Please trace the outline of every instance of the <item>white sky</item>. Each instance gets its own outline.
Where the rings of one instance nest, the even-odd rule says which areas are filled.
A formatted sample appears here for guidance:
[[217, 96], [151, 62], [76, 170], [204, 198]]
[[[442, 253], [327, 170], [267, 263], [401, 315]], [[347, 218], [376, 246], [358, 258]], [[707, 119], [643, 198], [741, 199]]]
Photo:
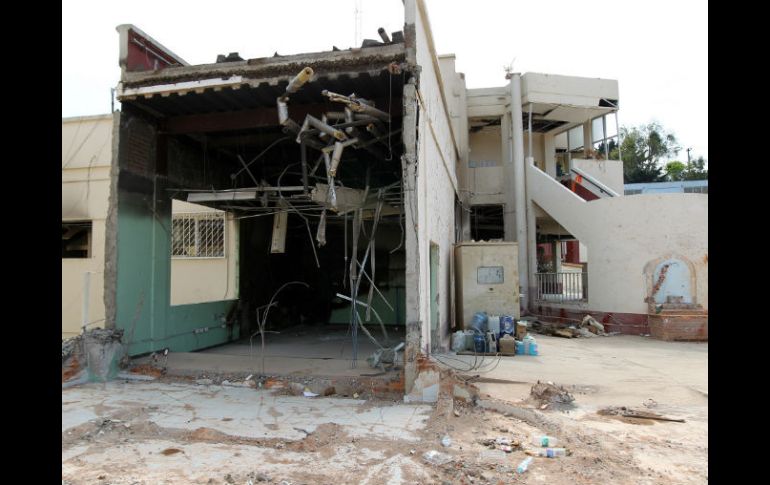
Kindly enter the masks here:
[[[522, 1], [518, 0], [426, 0], [438, 54], [456, 53], [456, 67], [465, 74], [468, 88], [505, 86], [504, 67], [515, 58], [513, 70], [616, 79], [620, 82], [620, 125], [634, 125], [656, 120], [677, 135], [683, 148], [678, 159], [687, 160], [684, 148], [693, 147], [691, 155], [708, 157], [708, 13], [706, 0], [649, 0], [642, 2], [599, 0]], [[69, 0], [62, 4], [62, 117], [107, 113], [110, 109], [110, 90], [119, 80], [117, 24], [132, 23], [191, 64], [213, 63], [218, 55], [236, 51], [245, 58], [330, 50], [332, 45], [344, 49], [352, 46], [355, 38], [355, 0], [316, 1], [312, 0], [255, 1], [133, 0], [129, 3], [101, 0]], [[401, 0], [361, 0], [361, 38], [378, 39], [377, 28], [383, 26], [389, 32], [403, 29], [403, 5]]]

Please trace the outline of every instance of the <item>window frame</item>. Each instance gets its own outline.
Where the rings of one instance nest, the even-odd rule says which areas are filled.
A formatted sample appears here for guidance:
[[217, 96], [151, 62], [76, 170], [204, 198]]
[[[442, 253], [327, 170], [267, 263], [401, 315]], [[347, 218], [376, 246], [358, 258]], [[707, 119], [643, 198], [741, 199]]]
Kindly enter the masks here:
[[[172, 217], [170, 241], [170, 251], [172, 259], [189, 260], [220, 259], [224, 259], [228, 257], [227, 246], [228, 239], [227, 236], [227, 213], [223, 211], [211, 212], [183, 212], [173, 213]], [[221, 255], [200, 255], [201, 251], [201, 222], [218, 221], [219, 219], [222, 223], [222, 244]], [[175, 237], [174, 223], [179, 220], [192, 219], [194, 222], [194, 233], [193, 238], [195, 242], [195, 255], [183, 254], [174, 254], [175, 245], [174, 241]], [[184, 236], [182, 241], [184, 244]]]

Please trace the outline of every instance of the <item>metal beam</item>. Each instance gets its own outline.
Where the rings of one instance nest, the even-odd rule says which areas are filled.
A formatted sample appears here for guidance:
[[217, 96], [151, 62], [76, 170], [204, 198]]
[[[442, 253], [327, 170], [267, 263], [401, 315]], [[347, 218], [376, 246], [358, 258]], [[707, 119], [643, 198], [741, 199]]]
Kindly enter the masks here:
[[[273, 126], [280, 126], [275, 106], [270, 106], [253, 109], [220, 113], [197, 114], [169, 117], [161, 122], [160, 131], [169, 134], [207, 133], [261, 128]], [[330, 107], [328, 103], [290, 104], [289, 111], [290, 117], [295, 120], [304, 120], [308, 114], [320, 118]], [[393, 103], [391, 115], [397, 117], [401, 115], [401, 108], [400, 103]], [[387, 106], [387, 99], [376, 99], [377, 105]], [[138, 103], [135, 100], [126, 104]], [[149, 103], [145, 103], [143, 107], [148, 107]]]

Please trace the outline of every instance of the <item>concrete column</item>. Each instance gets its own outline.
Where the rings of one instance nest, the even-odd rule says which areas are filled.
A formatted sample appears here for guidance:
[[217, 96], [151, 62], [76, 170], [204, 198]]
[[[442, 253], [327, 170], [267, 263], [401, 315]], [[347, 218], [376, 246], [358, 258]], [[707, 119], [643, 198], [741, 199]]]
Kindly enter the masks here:
[[460, 241], [471, 241], [471, 216], [469, 211], [470, 209], [470, 198], [467, 194], [463, 194], [462, 197], [464, 200], [463, 204], [460, 208], [460, 226], [461, 224], [460, 237], [461, 235]]
[[521, 93], [521, 73], [514, 73], [511, 82], [511, 124], [512, 128], [511, 161], [513, 176], [513, 187], [515, 199], [515, 216], [516, 238], [518, 245], [518, 256], [520, 284], [525, 294], [520, 303], [525, 309], [529, 308], [529, 266], [528, 262], [529, 256], [527, 236], [527, 201], [525, 177], [525, 166]]
[[543, 138], [544, 140], [544, 154], [545, 170], [548, 175], [556, 179], [556, 161], [555, 138], [553, 134], [544, 134]]
[[418, 373], [415, 363], [421, 352], [423, 325], [429, 325], [420, 321], [420, 256], [418, 234], [417, 172], [416, 168], [417, 154], [417, 112], [416, 81], [412, 78], [404, 87], [403, 141], [405, 149], [401, 160], [404, 186], [404, 221], [406, 265], [405, 276], [405, 293], [406, 345], [404, 351], [405, 379], [405, 390], [407, 394], [411, 391]]
[[517, 241], [516, 234], [516, 227], [515, 208], [516, 210], [514, 172], [511, 146], [512, 144], [511, 119], [510, 114], [506, 113], [501, 118], [501, 157], [503, 168], [504, 186], [503, 190], [504, 212], [503, 220], [504, 224], [504, 241], [509, 242], [513, 242]]
[[589, 151], [593, 149], [592, 137], [593, 139], [592, 132], [592, 121], [588, 119], [583, 125], [584, 150], [584, 154], [585, 158], [588, 158]]
[[554, 272], [561, 272], [561, 268], [562, 252], [561, 248], [562, 244], [560, 240], [558, 240], [553, 242], [553, 262]]

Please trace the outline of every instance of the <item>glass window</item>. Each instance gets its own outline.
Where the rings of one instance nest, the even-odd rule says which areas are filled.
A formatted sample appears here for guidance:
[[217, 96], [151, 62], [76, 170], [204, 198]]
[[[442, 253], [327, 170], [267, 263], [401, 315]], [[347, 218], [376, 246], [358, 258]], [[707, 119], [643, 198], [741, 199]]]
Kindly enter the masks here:
[[605, 116], [601, 116], [592, 120], [592, 142], [602, 141], [605, 137], [604, 136], [604, 125], [603, 121]]
[[68, 221], [62, 223], [62, 258], [91, 258], [92, 225], [92, 221]]

